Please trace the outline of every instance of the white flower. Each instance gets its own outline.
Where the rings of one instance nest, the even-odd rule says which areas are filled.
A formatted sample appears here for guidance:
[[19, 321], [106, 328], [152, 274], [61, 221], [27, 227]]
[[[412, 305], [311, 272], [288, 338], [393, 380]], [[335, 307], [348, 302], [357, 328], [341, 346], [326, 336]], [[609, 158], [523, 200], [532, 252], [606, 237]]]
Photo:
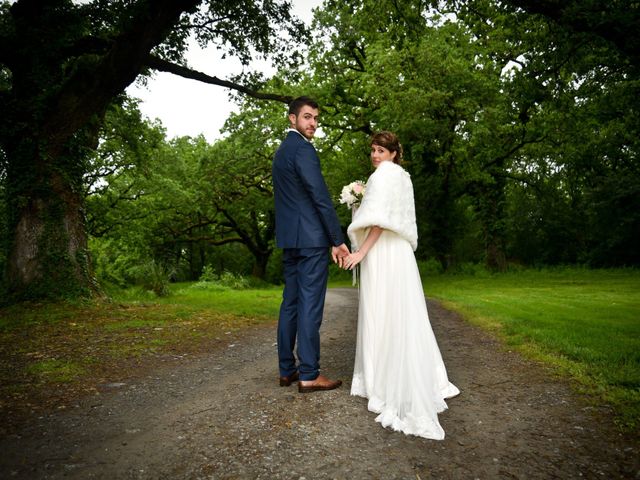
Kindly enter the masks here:
[[346, 204], [350, 208], [355, 206], [357, 207], [361, 201], [364, 195], [366, 189], [364, 181], [357, 180], [343, 187], [341, 193], [339, 200], [340, 204]]

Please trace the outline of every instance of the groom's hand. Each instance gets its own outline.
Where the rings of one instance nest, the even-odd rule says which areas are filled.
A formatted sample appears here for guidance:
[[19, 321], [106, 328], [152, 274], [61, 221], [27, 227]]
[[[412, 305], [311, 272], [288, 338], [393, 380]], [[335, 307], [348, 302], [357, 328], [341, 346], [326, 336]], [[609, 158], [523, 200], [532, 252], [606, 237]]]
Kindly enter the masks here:
[[344, 259], [351, 253], [345, 243], [341, 244], [342, 245], [332, 247], [332, 258], [335, 264], [336, 262], [340, 268], [343, 268]]

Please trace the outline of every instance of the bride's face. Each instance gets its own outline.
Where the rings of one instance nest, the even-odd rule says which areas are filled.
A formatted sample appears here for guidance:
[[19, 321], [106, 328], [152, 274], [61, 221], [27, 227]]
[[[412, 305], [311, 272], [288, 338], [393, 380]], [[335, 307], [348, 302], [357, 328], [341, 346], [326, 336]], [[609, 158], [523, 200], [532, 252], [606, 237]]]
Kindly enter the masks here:
[[372, 164], [376, 169], [383, 161], [392, 161], [396, 156], [397, 152], [392, 152], [384, 147], [379, 145], [373, 144], [371, 146], [371, 158]]

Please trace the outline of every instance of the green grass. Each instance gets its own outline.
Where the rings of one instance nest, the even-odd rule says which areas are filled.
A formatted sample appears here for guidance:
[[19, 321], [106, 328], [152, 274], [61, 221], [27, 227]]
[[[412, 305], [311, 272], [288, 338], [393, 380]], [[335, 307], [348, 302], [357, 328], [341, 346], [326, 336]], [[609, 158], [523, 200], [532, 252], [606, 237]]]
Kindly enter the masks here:
[[460, 312], [470, 321], [496, 333], [509, 345], [531, 357], [553, 366], [556, 371], [575, 379], [583, 392], [593, 394], [611, 404], [619, 414], [618, 421], [627, 428], [636, 428], [640, 423], [640, 270], [592, 270], [567, 268], [565, 269], [534, 270], [492, 275], [438, 275], [425, 277], [423, 283], [427, 296], [442, 300], [446, 306]]
[[277, 316], [282, 296], [282, 286], [273, 286], [257, 289], [246, 289], [238, 290], [228, 289], [220, 290], [217, 285], [212, 283], [210, 288], [204, 288], [194, 282], [185, 282], [171, 285], [172, 294], [166, 297], [157, 297], [149, 292], [145, 292], [137, 288], [128, 289], [113, 296], [115, 300], [136, 304], [150, 303], [175, 307], [174, 314], [180, 317], [187, 318], [195, 312], [205, 309], [213, 312], [245, 316], [269, 317], [273, 319]]
[[69, 361], [53, 359], [46, 359], [48, 360], [37, 361], [29, 365], [26, 369], [28, 373], [46, 382], [61, 383], [71, 382], [84, 373], [84, 367], [76, 363]]

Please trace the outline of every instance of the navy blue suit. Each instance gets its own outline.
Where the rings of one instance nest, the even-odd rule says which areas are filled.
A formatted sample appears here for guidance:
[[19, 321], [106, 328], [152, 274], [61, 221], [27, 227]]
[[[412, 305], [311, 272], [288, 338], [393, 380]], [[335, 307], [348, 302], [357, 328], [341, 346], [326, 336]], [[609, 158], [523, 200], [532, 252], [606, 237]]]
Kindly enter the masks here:
[[[274, 187], [276, 220], [276, 242], [278, 247], [283, 249], [283, 259], [285, 283], [278, 325], [278, 349], [280, 376], [289, 376], [299, 370], [300, 380], [314, 380], [319, 374], [320, 343], [319, 332], [322, 319], [328, 275], [328, 247], [344, 243], [342, 230], [321, 171], [319, 159], [313, 145], [296, 131], [289, 131], [273, 158], [272, 175]], [[294, 353], [297, 338], [298, 367]]]

